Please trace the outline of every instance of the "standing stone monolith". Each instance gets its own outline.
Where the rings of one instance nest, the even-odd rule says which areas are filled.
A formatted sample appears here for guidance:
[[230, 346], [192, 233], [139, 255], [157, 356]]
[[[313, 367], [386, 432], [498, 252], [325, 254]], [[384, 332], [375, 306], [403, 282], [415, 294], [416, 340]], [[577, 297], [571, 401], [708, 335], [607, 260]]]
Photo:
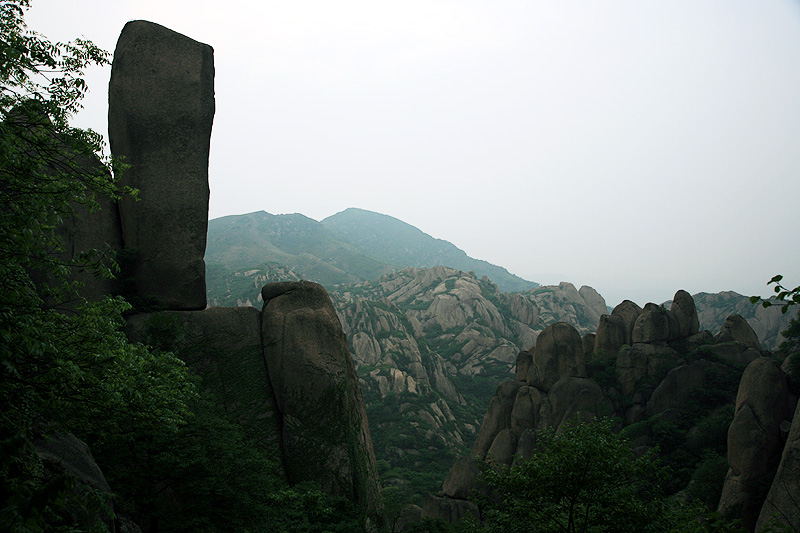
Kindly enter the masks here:
[[139, 20], [126, 23], [121, 33], [114, 54], [109, 91], [109, 136], [112, 154], [129, 166], [123, 173], [120, 185], [139, 189], [139, 202], [125, 194], [119, 203], [124, 246], [129, 256], [129, 270], [124, 273], [131, 293], [160, 307], [177, 310], [195, 310], [206, 308], [204, 251], [206, 244], [209, 189], [208, 182], [208, 164], [211, 130], [215, 108], [213, 51], [211, 47], [154, 23]]

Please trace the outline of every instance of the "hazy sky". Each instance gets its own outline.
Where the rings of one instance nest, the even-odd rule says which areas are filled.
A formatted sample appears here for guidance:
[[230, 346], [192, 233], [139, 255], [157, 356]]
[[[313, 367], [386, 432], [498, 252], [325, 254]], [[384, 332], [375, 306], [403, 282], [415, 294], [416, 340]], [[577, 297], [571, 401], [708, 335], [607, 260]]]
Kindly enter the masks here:
[[[766, 281], [779, 272], [794, 286], [800, 279], [800, 0], [527, 1], [517, 0], [289, 1], [117, 0], [33, 0], [28, 25], [56, 41], [84, 36], [112, 52], [125, 21], [141, 18], [155, 22], [215, 47], [216, 107], [210, 158], [211, 218], [262, 210], [275, 214], [298, 212], [319, 220], [352, 206], [389, 214], [527, 279], [548, 283], [564, 280], [594, 286], [611, 306], [628, 297], [640, 304], [669, 300], [677, 289], [767, 294]], [[91, 92], [76, 123], [106, 133], [108, 68], [94, 70], [89, 77]]]

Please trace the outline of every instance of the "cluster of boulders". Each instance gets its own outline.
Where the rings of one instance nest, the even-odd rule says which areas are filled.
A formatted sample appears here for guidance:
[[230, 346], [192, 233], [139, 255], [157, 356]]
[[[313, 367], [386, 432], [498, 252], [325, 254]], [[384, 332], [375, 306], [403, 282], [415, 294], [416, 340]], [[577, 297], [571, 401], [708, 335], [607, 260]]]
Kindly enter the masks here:
[[[467, 515], [481, 516], [479, 507], [469, 499], [476, 490], [481, 491], [478, 462], [509, 466], [532, 456], [539, 430], [558, 427], [575, 417], [586, 420], [601, 416], [616, 416], [627, 426], [654, 416], [675, 417], [693, 401], [697, 392], [713, 386], [713, 377], [746, 367], [735, 403], [736, 413], [728, 435], [729, 471], [719, 508], [725, 515], [739, 517], [751, 529], [775, 516], [798, 518], [799, 509], [796, 499], [800, 453], [800, 417], [792, 418], [797, 399], [787, 388], [786, 368], [783, 372], [774, 359], [763, 355], [757, 337], [746, 321], [736, 314], [729, 317], [716, 336], [701, 330], [693, 299], [686, 291], [678, 291], [669, 309], [649, 302], [643, 309], [629, 300], [619, 304], [611, 313], [600, 316], [597, 332], [580, 336], [576, 329], [567, 323], [552, 324], [539, 335], [534, 347], [517, 355], [515, 380], [500, 383], [490, 404], [470, 455], [456, 461], [437, 496], [428, 494], [422, 516], [457, 521]], [[613, 368], [614, 382], [601, 384], [590, 376], [587, 366]], [[649, 445], [646, 435], [631, 444], [644, 447]], [[627, 402], [612, 402], [611, 397], [626, 396]]]
[[[122, 279], [114, 285], [89, 280], [82, 295], [93, 299], [118, 290], [136, 302], [181, 323], [182, 338], [174, 340], [190, 367], [207, 382], [224, 380], [225, 401], [247, 429], [282, 466], [288, 482], [316, 481], [327, 493], [348, 498], [374, 520], [380, 514], [380, 489], [373, 449], [359, 383], [340, 322], [324, 287], [304, 281], [269, 284], [262, 289], [263, 308], [206, 308], [205, 266], [203, 259], [206, 241], [209, 190], [207, 172], [211, 127], [214, 113], [213, 54], [211, 47], [147, 21], [133, 21], [124, 26], [115, 51], [109, 93], [109, 129], [112, 153], [126, 165], [120, 185], [138, 190], [138, 200], [124, 193], [118, 202], [108, 201], [100, 212], [68, 223], [64, 233], [68, 250], [114, 247], [123, 266]], [[128, 317], [127, 333], [133, 341], [144, 340], [155, 313], [139, 313]]]

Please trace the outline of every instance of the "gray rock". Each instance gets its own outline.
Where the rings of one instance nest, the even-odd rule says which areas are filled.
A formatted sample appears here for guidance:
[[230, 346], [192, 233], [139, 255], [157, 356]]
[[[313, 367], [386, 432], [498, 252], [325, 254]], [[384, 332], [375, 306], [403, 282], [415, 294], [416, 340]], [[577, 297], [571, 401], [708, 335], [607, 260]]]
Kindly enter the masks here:
[[208, 212], [208, 161], [211, 130], [215, 108], [213, 51], [211, 47], [156, 24], [141, 20], [127, 23], [121, 33], [114, 54], [109, 92], [109, 137], [112, 154], [123, 159], [129, 167], [124, 171], [120, 185], [139, 189], [139, 202], [125, 195], [119, 202], [123, 239], [126, 249], [133, 257], [129, 279], [137, 295], [169, 309], [186, 310], [206, 308], [205, 268], [204, 259]]
[[622, 316], [605, 314], [600, 317], [595, 338], [595, 343], [593, 352], [605, 360], [609, 360], [614, 358], [621, 347], [627, 343], [627, 326]]
[[471, 457], [475, 458], [484, 459], [494, 439], [502, 430], [511, 428], [511, 416], [518, 391], [525, 383], [515, 380], [505, 382], [500, 384], [490, 402], [471, 452]]
[[725, 515], [734, 515], [742, 520], [744, 526], [752, 530], [758, 519], [761, 507], [780, 460], [783, 444], [781, 423], [792, 417], [792, 408], [784, 375], [774, 361], [766, 357], [762, 357], [749, 364], [742, 376], [736, 400], [736, 411], [728, 433], [728, 459], [730, 470], [724, 484], [718, 510]]
[[516, 360], [515, 375], [516, 379], [520, 381], [525, 381], [533, 359], [531, 354], [526, 351], [521, 351], [518, 355]]
[[478, 506], [473, 502], [445, 497], [434, 496], [429, 493], [426, 497], [422, 514], [422, 519], [431, 518], [437, 518], [450, 523], [458, 522], [467, 517], [480, 518], [480, 512]]
[[626, 327], [626, 337], [625, 344], [632, 344], [633, 342], [632, 336], [634, 327], [637, 319], [642, 312], [642, 309], [635, 303], [629, 300], [624, 300], [613, 309], [611, 314], [622, 318]]
[[632, 341], [635, 343], [664, 343], [673, 339], [672, 331], [674, 330], [673, 323], [677, 326], [677, 322], [666, 309], [653, 303], [647, 303], [641, 314], [637, 319], [635, 323], [632, 335]]
[[365, 510], [368, 516], [375, 518], [380, 514], [380, 489], [374, 453], [360, 386], [340, 323], [326, 291], [322, 286], [307, 281], [274, 283], [263, 287], [262, 331], [264, 355], [277, 403], [282, 416], [284, 462], [289, 482], [316, 481], [327, 493], [346, 497]]
[[598, 413], [597, 407], [603, 398], [603, 393], [599, 385], [590, 379], [571, 376], [565, 376], [555, 383], [543, 403], [541, 411], [541, 417], [539, 427], [550, 427], [559, 428], [563, 424], [573, 418], [577, 417], [581, 420], [588, 421], [596, 417]]
[[740, 342], [746, 344], [756, 350], [761, 351], [761, 346], [757, 336], [753, 329], [741, 315], [734, 314], [727, 317], [715, 339], [718, 343], [731, 342]]
[[530, 459], [535, 451], [538, 439], [538, 432], [534, 429], [527, 429], [523, 431], [518, 440], [516, 456], [514, 462], [512, 463], [512, 467], [518, 464], [522, 461], [526, 461]]
[[445, 495], [452, 498], [467, 499], [472, 496], [473, 489], [476, 488], [476, 480], [480, 471], [477, 462], [474, 458], [467, 456], [461, 456], [455, 463], [448, 474], [443, 485], [443, 491]]
[[517, 445], [517, 437], [511, 429], [505, 429], [500, 431], [493, 441], [487, 453], [487, 460], [490, 464], [495, 465], [510, 466], [513, 460]]
[[511, 428], [518, 437], [527, 429], [534, 429], [539, 426], [540, 410], [545, 396], [538, 388], [527, 386], [522, 386], [518, 391], [514, 403], [511, 415]]
[[757, 521], [756, 531], [763, 531], [765, 527], [774, 521], [778, 525], [783, 525], [794, 531], [800, 530], [800, 505], [798, 505], [798, 496], [800, 492], [800, 404], [798, 404], [793, 415], [790, 432], [783, 450], [779, 465]]
[[586, 371], [583, 354], [582, 340], [576, 329], [568, 323], [559, 322], [547, 327], [538, 337], [533, 356], [533, 363], [529, 371], [527, 380], [529, 385], [537, 387], [547, 392], [554, 383], [563, 377], [568, 376], [586, 377]]
[[596, 339], [596, 333], [585, 333], [582, 337], [582, 344], [584, 356], [585, 361], [586, 359], [587, 361], [594, 352], [594, 348]]
[[656, 388], [647, 404], [647, 415], [652, 416], [672, 410], [680, 411], [696, 400], [695, 395], [704, 386], [708, 372], [732, 372], [727, 367], [704, 360], [700, 360], [672, 369]]
[[699, 320], [698, 315], [693, 298], [687, 291], [679, 290], [674, 297], [670, 309], [677, 321], [678, 325], [677, 331], [673, 332], [673, 338], [686, 338], [699, 332]]
[[616, 376], [623, 394], [628, 394], [632, 392], [642, 383], [663, 376], [678, 364], [679, 356], [677, 352], [668, 346], [640, 343], [636, 343], [632, 346], [623, 347], [617, 354], [615, 369]]

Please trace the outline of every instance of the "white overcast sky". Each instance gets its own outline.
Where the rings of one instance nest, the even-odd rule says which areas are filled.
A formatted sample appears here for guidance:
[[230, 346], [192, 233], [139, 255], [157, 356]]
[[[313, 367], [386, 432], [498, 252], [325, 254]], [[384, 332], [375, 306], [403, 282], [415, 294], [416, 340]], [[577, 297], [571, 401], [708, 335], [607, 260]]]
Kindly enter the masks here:
[[[297, 212], [319, 220], [352, 206], [391, 215], [525, 278], [546, 283], [564, 281], [594, 286], [611, 306], [628, 297], [640, 304], [669, 300], [677, 289], [769, 294], [765, 282], [780, 272], [793, 287], [800, 277], [800, 0], [550, 0], [257, 1], [159, 0], [32, 0], [28, 26], [57, 41], [84, 36], [111, 52], [126, 20], [143, 19], [155, 22], [215, 47], [216, 107], [210, 158], [210, 218], [265, 210], [273, 214]], [[76, 124], [106, 133], [108, 68], [91, 71], [90, 92]]]

